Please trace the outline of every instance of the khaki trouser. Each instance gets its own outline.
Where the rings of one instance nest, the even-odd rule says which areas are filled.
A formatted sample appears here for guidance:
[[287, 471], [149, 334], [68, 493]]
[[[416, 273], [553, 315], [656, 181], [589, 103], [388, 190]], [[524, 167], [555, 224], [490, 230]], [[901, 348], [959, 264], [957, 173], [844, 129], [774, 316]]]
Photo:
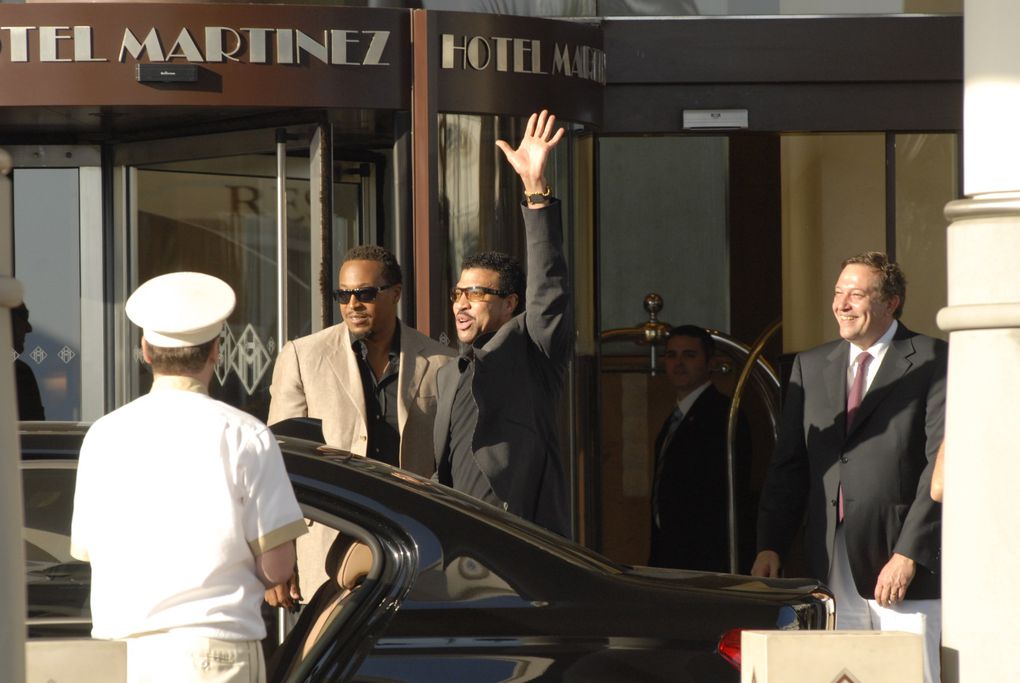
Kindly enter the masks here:
[[127, 646], [127, 682], [133, 683], [265, 683], [266, 675], [261, 643], [257, 641], [235, 641], [206, 638], [177, 633], [157, 633], [125, 639]]

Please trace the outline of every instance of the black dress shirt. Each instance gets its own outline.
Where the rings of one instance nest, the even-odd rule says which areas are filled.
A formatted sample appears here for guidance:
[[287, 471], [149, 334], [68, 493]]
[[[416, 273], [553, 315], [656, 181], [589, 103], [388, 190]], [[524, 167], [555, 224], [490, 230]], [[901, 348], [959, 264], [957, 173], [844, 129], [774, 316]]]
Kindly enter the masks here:
[[388, 355], [389, 361], [381, 377], [377, 379], [367, 359], [368, 348], [364, 340], [351, 335], [352, 348], [361, 374], [367, 421], [368, 439], [367, 456], [394, 466], [399, 466], [400, 436], [398, 414], [398, 381], [400, 342], [400, 329], [398, 325], [395, 331]]
[[445, 461], [439, 475], [440, 482], [459, 490], [476, 492], [477, 497], [491, 504], [500, 506], [504, 503], [493, 492], [491, 484], [479, 468], [474, 456], [472, 445], [473, 436], [478, 422], [478, 407], [473, 395], [472, 388], [475, 372], [474, 349], [483, 346], [495, 333], [490, 333], [478, 337], [473, 346], [467, 347], [458, 359], [459, 376], [452, 407], [450, 426], [450, 458]]

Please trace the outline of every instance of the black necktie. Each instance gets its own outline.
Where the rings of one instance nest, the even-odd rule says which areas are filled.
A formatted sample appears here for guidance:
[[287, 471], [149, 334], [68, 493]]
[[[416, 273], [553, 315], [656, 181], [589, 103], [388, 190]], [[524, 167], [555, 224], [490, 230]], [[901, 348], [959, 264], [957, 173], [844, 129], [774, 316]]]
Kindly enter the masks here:
[[652, 505], [655, 525], [660, 528], [659, 511], [659, 491], [660, 481], [665, 460], [665, 454], [669, 446], [674, 435], [683, 419], [683, 414], [677, 406], [670, 416], [660, 449], [657, 453], [655, 473], [653, 482]]

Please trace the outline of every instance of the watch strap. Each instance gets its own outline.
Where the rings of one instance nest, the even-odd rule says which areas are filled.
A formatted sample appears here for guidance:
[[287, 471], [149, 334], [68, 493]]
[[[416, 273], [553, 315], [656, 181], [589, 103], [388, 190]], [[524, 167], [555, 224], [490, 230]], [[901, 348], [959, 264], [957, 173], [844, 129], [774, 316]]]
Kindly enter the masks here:
[[545, 188], [541, 193], [529, 193], [525, 192], [525, 199], [529, 205], [533, 205], [544, 204], [549, 202], [551, 195], [551, 187], [547, 184]]

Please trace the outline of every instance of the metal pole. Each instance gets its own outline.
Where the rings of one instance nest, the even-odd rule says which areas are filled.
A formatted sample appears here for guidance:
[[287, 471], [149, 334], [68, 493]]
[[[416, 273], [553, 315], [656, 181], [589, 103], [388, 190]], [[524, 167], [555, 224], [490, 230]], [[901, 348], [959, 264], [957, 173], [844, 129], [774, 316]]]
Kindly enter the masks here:
[[287, 153], [287, 141], [288, 137], [286, 129], [280, 127], [276, 132], [277, 182], [277, 286], [278, 294], [277, 307], [278, 329], [278, 349], [282, 348], [288, 339], [287, 320], [287, 292], [288, 274], [287, 251], [287, 202], [286, 189], [287, 173], [286, 169]]
[[763, 352], [765, 346], [771, 338], [781, 327], [781, 321], [777, 320], [763, 332], [753, 346], [745, 362], [737, 381], [730, 407], [727, 427], [726, 450], [728, 519], [730, 573], [739, 572], [739, 540], [736, 491], [736, 454], [735, 440], [741, 400], [745, 387], [757, 360]]

